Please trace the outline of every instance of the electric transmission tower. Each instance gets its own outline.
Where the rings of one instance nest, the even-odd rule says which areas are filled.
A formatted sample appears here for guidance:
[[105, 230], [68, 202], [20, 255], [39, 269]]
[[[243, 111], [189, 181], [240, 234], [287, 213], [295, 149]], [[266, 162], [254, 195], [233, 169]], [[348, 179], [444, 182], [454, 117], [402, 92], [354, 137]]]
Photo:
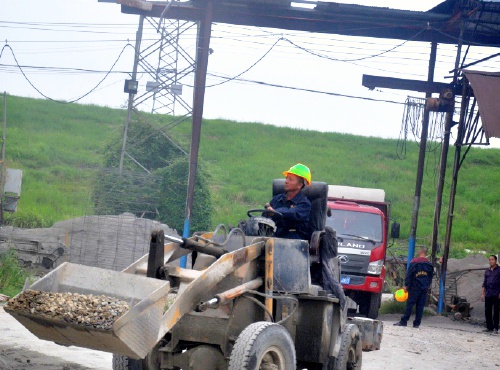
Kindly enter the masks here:
[[186, 94], [186, 86], [189, 90], [193, 84], [195, 60], [191, 54], [195, 53], [197, 28], [196, 23], [169, 19], [140, 16], [139, 25], [136, 37], [135, 55], [132, 75], [130, 80], [126, 80], [124, 91], [129, 94], [128, 108], [119, 167], [119, 173], [122, 173], [125, 157], [131, 160], [144, 171], [149, 172], [147, 168], [131, 155], [126, 149], [137, 144], [128, 141], [128, 130], [132, 121], [140, 116], [144, 120], [148, 121], [142, 113], [148, 111], [154, 114], [162, 114], [171, 116], [163, 126], [158, 129], [158, 134], [162, 136], [181, 152], [185, 155], [187, 154], [179, 145], [172, 140], [168, 134], [168, 130], [179, 124], [191, 120], [192, 106], [184, 96], [192, 94]]

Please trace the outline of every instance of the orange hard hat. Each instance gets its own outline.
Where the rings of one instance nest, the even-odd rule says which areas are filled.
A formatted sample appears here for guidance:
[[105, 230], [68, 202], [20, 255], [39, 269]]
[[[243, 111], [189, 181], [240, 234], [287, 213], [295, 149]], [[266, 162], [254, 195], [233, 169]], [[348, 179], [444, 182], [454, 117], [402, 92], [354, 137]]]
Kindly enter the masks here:
[[401, 302], [405, 302], [408, 298], [408, 293], [403, 290], [405, 289], [399, 289], [394, 293], [394, 297], [396, 301]]

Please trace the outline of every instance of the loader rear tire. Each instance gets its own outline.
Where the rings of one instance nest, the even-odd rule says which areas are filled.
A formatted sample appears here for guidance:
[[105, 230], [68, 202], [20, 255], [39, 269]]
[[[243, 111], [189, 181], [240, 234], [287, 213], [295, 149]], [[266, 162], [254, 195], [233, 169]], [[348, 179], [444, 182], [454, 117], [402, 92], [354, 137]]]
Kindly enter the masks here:
[[[342, 333], [339, 353], [336, 359], [330, 362], [329, 368], [332, 370], [360, 370], [362, 363], [362, 344], [358, 327], [354, 324], [346, 324]], [[330, 365], [333, 361], [333, 366]]]
[[142, 360], [136, 360], [125, 356], [114, 354], [113, 355], [112, 366], [113, 370], [144, 370], [143, 364]]
[[265, 370], [269, 369], [284, 370], [296, 370], [296, 356], [294, 343], [290, 335], [285, 328], [278, 324], [267, 322], [256, 322], [246, 327], [237, 338], [230, 356], [229, 365], [229, 370]]

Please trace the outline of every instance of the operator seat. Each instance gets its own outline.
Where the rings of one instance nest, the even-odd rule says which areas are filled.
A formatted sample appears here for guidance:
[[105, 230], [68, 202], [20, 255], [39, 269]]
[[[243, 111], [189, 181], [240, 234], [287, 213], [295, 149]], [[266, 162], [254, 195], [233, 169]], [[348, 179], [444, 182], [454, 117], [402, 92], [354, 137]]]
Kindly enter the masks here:
[[[302, 191], [307, 197], [311, 203], [310, 221], [313, 227], [313, 233], [310, 241], [310, 254], [313, 260], [318, 257], [319, 251], [320, 237], [324, 231], [327, 213], [328, 207], [327, 209], [328, 186], [326, 182], [312, 181], [310, 185], [305, 187]], [[285, 186], [285, 179], [275, 179], [273, 182], [273, 197], [284, 192]]]
[[[307, 186], [302, 190], [311, 203], [310, 221], [313, 226], [313, 231], [309, 245], [310, 275], [312, 284], [311, 286], [314, 296], [318, 292], [317, 288], [328, 291], [338, 298], [342, 308], [345, 306], [345, 298], [340, 281], [340, 262], [337, 256], [337, 243], [335, 231], [329, 228], [325, 232], [325, 227], [328, 208], [327, 204], [328, 192], [328, 185], [324, 182], [317, 182], [313, 181], [311, 185]], [[273, 182], [273, 196], [284, 193], [285, 179], [275, 179]], [[322, 262], [322, 255], [325, 260]]]

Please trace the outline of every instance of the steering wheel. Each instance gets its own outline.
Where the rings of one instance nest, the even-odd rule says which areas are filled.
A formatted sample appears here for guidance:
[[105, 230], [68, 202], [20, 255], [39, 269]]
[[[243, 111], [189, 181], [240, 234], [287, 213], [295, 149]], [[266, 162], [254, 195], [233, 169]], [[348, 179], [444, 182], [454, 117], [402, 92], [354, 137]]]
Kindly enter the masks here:
[[257, 212], [261, 213], [264, 217], [270, 217], [275, 215], [279, 217], [279, 218], [283, 218], [283, 214], [277, 211], [270, 211], [266, 209], [252, 209], [247, 211], [247, 215], [248, 217], [252, 217], [251, 213], [255, 213]]

